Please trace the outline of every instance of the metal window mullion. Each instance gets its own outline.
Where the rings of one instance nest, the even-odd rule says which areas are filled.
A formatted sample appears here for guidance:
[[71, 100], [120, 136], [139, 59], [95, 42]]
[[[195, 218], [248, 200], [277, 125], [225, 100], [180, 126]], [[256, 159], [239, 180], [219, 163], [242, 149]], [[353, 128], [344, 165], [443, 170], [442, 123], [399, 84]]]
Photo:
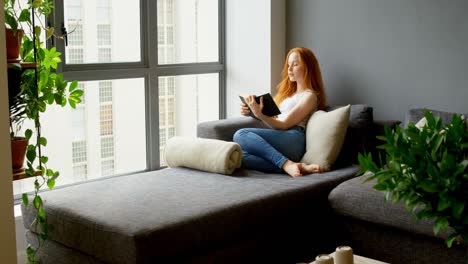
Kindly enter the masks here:
[[219, 46], [219, 62], [222, 66], [219, 75], [219, 118], [222, 119], [226, 118], [226, 93], [227, 95], [226, 88], [226, 69], [225, 65], [226, 51], [226, 15], [225, 0], [218, 0], [219, 10], [218, 16]]
[[67, 71], [63, 73], [65, 79], [69, 80], [86, 81], [112, 80], [119, 79], [144, 78], [149, 74], [149, 69], [145, 68], [141, 69], [137, 68], [135, 69], [126, 69], [104, 70], [97, 70], [75, 71]]
[[146, 124], [146, 136], [147, 170], [155, 170], [160, 168], [160, 152], [159, 129], [159, 87], [157, 67], [158, 63], [158, 23], [157, 0], [146, 0], [145, 2], [148, 8], [141, 11], [141, 15], [144, 16], [144, 20], [147, 25], [145, 32], [146, 37], [145, 39], [146, 45], [145, 60], [148, 68], [147, 77], [145, 80], [145, 102]]
[[219, 72], [223, 70], [223, 65], [217, 62], [199, 63], [177, 64], [159, 65], [157, 71], [159, 76], [168, 76], [187, 75], [198, 74], [211, 73], [215, 73]]
[[[54, 6], [55, 6], [53, 14], [51, 19], [52, 19], [51, 23], [55, 30], [55, 34], [61, 35], [62, 33], [61, 28], [63, 23], [65, 27], [66, 26], [64, 18], [64, 1], [54, 1]], [[62, 63], [58, 64], [57, 71], [58, 72], [63, 72], [63, 68], [66, 62], [65, 49], [65, 44], [63, 39], [60, 39], [56, 38], [52, 41], [54, 41], [54, 45], [52, 45], [56, 47], [56, 50], [62, 54]], [[51, 41], [49, 41], [48, 44], [49, 48], [51, 45]]]

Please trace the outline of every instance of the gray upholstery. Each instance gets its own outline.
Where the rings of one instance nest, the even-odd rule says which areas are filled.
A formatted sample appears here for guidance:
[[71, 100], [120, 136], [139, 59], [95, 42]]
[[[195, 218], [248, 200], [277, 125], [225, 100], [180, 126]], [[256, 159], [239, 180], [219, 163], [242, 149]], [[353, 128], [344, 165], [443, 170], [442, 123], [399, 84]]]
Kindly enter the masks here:
[[[227, 241], [239, 240], [258, 231], [268, 233], [291, 226], [305, 215], [304, 208], [316, 208], [320, 202], [325, 203], [328, 193], [342, 181], [353, 178], [358, 168], [350, 167], [321, 174], [315, 174], [295, 179], [283, 174], [267, 174], [251, 171], [238, 171], [238, 176], [228, 176], [181, 168], [173, 168], [91, 182], [43, 193], [42, 196], [50, 225], [49, 238], [55, 242], [78, 251], [85, 255], [91, 255], [99, 261], [114, 263], [149, 263], [156, 260], [164, 261], [182, 258], [220, 246]], [[24, 223], [27, 228], [34, 219], [34, 211], [23, 208]]]
[[[442, 263], [448, 256], [453, 256], [456, 263], [467, 256], [462, 247], [448, 253], [444, 249], [442, 238], [433, 236], [431, 221], [414, 222], [404, 207], [385, 202], [382, 193], [372, 190], [372, 183], [362, 184], [363, 177], [353, 179], [358, 168], [347, 165], [354, 163], [358, 152], [375, 150], [375, 135], [383, 132], [383, 125], [395, 126], [399, 121], [381, 122], [372, 122], [372, 107], [362, 105], [352, 105], [347, 136], [334, 170], [326, 173], [310, 175], [294, 179], [284, 174], [267, 174], [246, 170], [237, 170], [232, 177], [183, 168], [174, 168], [100, 180], [42, 193], [50, 227], [49, 239], [39, 253], [39, 257], [45, 263], [73, 264], [78, 263], [255, 263], [293, 263], [303, 260], [311, 261], [318, 253], [331, 252], [338, 245], [347, 243], [356, 249], [356, 253], [394, 263]], [[248, 116], [198, 124], [197, 131], [199, 137], [231, 141], [234, 132], [243, 127], [267, 127], [261, 122]], [[29, 227], [34, 219], [34, 211], [29, 208], [23, 208], [24, 226]], [[36, 235], [29, 232], [27, 240], [34, 245]], [[422, 115], [416, 110], [409, 115], [414, 119]], [[307, 243], [294, 243], [307, 238]]]
[[[441, 239], [427, 236], [405, 231], [401, 229], [382, 225], [382, 224], [369, 222], [352, 218], [342, 217], [342, 235], [346, 235], [340, 241], [352, 246], [353, 250], [356, 254], [394, 264], [465, 264], [468, 259], [467, 250], [464, 245], [453, 245], [452, 248], [447, 248], [445, 244]], [[334, 226], [338, 229], [340, 227]]]
[[[468, 258], [466, 247], [457, 245], [450, 249], [446, 247], [444, 240], [449, 232], [442, 232], [437, 235], [433, 234], [433, 220], [419, 220], [409, 212], [401, 202], [396, 204], [384, 201], [384, 193], [374, 190], [375, 181], [364, 183], [366, 176], [361, 176], [347, 181], [336, 187], [329, 195], [329, 202], [332, 209], [341, 221], [341, 228], [342, 240], [353, 246], [357, 253], [391, 263], [409, 263], [413, 264], [426, 263], [465, 263]], [[424, 109], [410, 109], [407, 114], [404, 124], [405, 128], [409, 122], [417, 123], [424, 115]], [[436, 117], [440, 117], [445, 124], [451, 121], [453, 113], [430, 110]], [[384, 132], [377, 128], [374, 132], [378, 135]], [[395, 126], [398, 122], [385, 122], [391, 126]]]
[[[36, 258], [40, 259], [41, 263], [66, 264], [104, 264], [104, 262], [99, 261], [95, 258], [91, 256], [85, 254], [79, 251], [65, 246], [53, 240], [49, 239], [43, 243], [41, 250], [37, 253]], [[34, 247], [36, 248], [38, 245], [39, 237], [34, 233], [30, 231], [27, 231], [26, 236], [26, 241]]]
[[262, 122], [254, 118], [250, 117], [245, 117], [235, 117], [226, 119], [207, 122], [204, 122], [197, 125], [197, 136], [201, 138], [205, 138], [216, 139], [227, 141], [232, 141], [234, 133], [241, 128], [266, 128], [267, 126]]
[[[332, 169], [345, 167], [357, 163], [357, 155], [359, 152], [370, 151], [372, 147], [372, 141], [368, 139], [375, 138], [373, 131], [373, 108], [363, 104], [357, 104], [355, 105], [351, 105], [351, 108], [347, 132], [341, 151]], [[255, 127], [266, 128], [267, 126], [262, 122], [250, 117], [237, 117], [227, 119], [201, 123], [197, 127], [197, 136], [204, 138], [210, 138], [228, 141], [232, 141], [233, 134], [240, 128], [251, 127]], [[326, 111], [332, 111], [342, 106], [334, 106], [326, 109]]]
[[406, 209], [404, 204], [400, 203], [395, 204], [390, 201], [385, 201], [383, 192], [377, 191], [372, 187], [377, 183], [374, 181], [364, 183], [367, 176], [363, 175], [349, 180], [339, 185], [330, 193], [329, 198], [330, 205], [336, 213], [343, 216], [373, 223], [378, 223], [384, 225], [402, 229], [411, 232], [429, 236], [433, 236], [432, 221], [424, 220], [418, 221], [412, 218], [411, 214]]
[[344, 182], [335, 188], [329, 195], [329, 203], [335, 213], [339, 218], [341, 223], [334, 228], [341, 230], [341, 236], [340, 240], [352, 246], [356, 254], [366, 256], [390, 263], [414, 264], [433, 263], [464, 263], [468, 257], [465, 246], [455, 245], [450, 250], [446, 246], [444, 240], [448, 232], [441, 232], [436, 237], [433, 233], [433, 221], [417, 219], [410, 214], [402, 203], [395, 204], [384, 200], [384, 194], [372, 188], [374, 181], [363, 183], [367, 176], [361, 176]]
[[[424, 108], [416, 108], [414, 109], [410, 109], [407, 113], [405, 117], [404, 126], [407, 127], [408, 123], [411, 122], [414, 124], [418, 122], [423, 116], [424, 118]], [[436, 110], [430, 109], [426, 109], [428, 110], [437, 118], [441, 118], [444, 124], [450, 123], [452, 119], [452, 117], [454, 113], [452, 112], [447, 112]], [[462, 115], [466, 116], [464, 117], [468, 117], [468, 113], [466, 113]], [[463, 113], [458, 113], [461, 114]]]
[[[372, 141], [370, 139], [374, 137], [372, 128], [373, 124], [373, 108], [366, 105], [359, 104], [357, 105], [351, 105], [349, 121], [344, 142], [339, 155], [332, 168], [338, 168], [348, 166], [357, 163], [357, 156], [359, 152], [371, 151], [371, 145]], [[327, 111], [334, 110], [340, 106], [328, 108]]]

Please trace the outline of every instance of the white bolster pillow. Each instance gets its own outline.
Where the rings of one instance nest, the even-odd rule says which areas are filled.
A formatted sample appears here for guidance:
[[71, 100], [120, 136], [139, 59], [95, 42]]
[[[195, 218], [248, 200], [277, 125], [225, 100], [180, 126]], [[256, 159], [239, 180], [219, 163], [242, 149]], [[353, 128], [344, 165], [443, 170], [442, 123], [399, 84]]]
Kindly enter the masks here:
[[242, 154], [241, 147], [237, 143], [211, 139], [197, 138], [171, 137], [167, 142], [165, 149], [165, 158], [166, 164], [170, 167], [175, 167], [180, 166], [211, 172], [225, 174], [232, 174], [233, 171], [241, 166]]

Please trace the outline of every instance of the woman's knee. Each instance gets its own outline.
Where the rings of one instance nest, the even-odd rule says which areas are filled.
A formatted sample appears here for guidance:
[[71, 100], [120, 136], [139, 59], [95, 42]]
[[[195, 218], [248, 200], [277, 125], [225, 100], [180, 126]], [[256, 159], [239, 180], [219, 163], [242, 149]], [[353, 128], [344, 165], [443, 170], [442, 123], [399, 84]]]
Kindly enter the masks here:
[[233, 137], [233, 141], [240, 144], [245, 138], [246, 134], [248, 133], [247, 129], [243, 128], [244, 129], [240, 129], [235, 132]]

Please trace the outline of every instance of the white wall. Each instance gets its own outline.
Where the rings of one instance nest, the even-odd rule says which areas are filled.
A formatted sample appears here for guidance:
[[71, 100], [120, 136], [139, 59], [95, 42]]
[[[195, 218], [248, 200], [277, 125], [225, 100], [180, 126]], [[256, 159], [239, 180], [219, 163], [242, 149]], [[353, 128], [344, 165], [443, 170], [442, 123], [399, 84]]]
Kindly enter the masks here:
[[268, 92], [274, 93], [274, 89], [279, 81], [285, 55], [285, 38], [286, 20], [285, 18], [286, 8], [285, 0], [258, 0], [254, 1], [244, 0], [226, 0], [226, 75], [227, 117], [239, 116], [239, 94], [262, 94]]
[[[13, 199], [12, 176], [10, 145], [9, 130], [9, 124], [7, 84], [4, 80], [7, 80], [6, 67], [5, 29], [3, 25], [0, 29], [0, 81], [0, 108], [0, 191], [0, 261], [5, 264], [16, 263], [16, 251], [15, 226], [13, 208]], [[0, 25], [4, 24], [4, 13], [0, 11]], [[0, 2], [0, 10], [3, 10], [4, 1]]]

